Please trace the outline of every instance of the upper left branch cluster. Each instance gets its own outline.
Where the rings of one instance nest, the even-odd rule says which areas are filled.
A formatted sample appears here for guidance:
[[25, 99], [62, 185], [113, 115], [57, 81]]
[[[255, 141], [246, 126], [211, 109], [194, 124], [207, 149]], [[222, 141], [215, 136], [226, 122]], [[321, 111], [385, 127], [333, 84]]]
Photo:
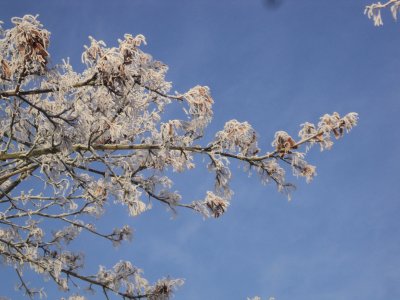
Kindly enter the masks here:
[[47, 51], [49, 44], [50, 32], [43, 28], [42, 24], [37, 20], [37, 16], [26, 15], [21, 18], [16, 17], [12, 18], [13, 28], [6, 30], [1, 30], [0, 32], [2, 39], [0, 43], [0, 61], [1, 65], [0, 70], [0, 79], [7, 81], [15, 80], [26, 75], [41, 74], [44, 72], [50, 54]]

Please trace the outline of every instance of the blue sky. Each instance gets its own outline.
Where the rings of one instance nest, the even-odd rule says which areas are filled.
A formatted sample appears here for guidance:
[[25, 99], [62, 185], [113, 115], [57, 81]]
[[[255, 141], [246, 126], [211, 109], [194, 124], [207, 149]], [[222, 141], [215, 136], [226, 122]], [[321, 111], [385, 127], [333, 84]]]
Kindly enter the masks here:
[[[306, 121], [317, 122], [321, 115], [336, 111], [342, 114], [354, 111], [360, 114], [360, 124], [347, 136], [336, 143], [331, 151], [320, 152], [316, 147], [309, 155], [309, 161], [317, 166], [318, 175], [309, 186], [300, 180], [292, 179], [298, 188], [290, 202], [272, 186], [262, 186], [256, 177], [249, 177], [233, 164], [234, 176], [232, 184], [235, 194], [227, 214], [216, 220], [204, 220], [191, 212], [181, 210], [174, 219], [161, 205], [133, 220], [121, 209], [110, 206], [108, 215], [100, 226], [105, 228], [127, 223], [135, 228], [134, 241], [115, 250], [107, 243], [85, 236], [72, 246], [87, 251], [86, 260], [95, 272], [99, 263], [110, 267], [120, 259], [128, 259], [145, 270], [145, 276], [151, 280], [166, 276], [185, 278], [186, 282], [174, 299], [244, 299], [248, 296], [274, 297], [278, 300], [309, 300], [400, 299], [400, 199], [399, 195], [400, 107], [399, 67], [400, 25], [395, 23], [388, 13], [384, 14], [385, 27], [377, 28], [363, 14], [363, 9], [370, 1], [335, 1], [283, 0], [279, 7], [270, 10], [262, 0], [182, 0], [0, 1], [0, 19], [8, 23], [11, 17], [38, 13], [42, 22], [51, 33], [51, 54], [53, 63], [59, 63], [62, 58], [69, 57], [77, 70], [82, 70], [80, 56], [89, 35], [104, 40], [111, 47], [124, 33], [145, 34], [148, 44], [144, 50], [170, 66], [168, 78], [174, 83], [174, 90], [184, 91], [198, 84], [210, 86], [215, 103], [215, 118], [207, 133], [210, 137], [230, 119], [249, 121], [258, 132], [262, 148], [268, 151], [275, 131], [283, 129], [296, 136], [300, 124]], [[212, 184], [212, 177], [199, 168], [192, 176], [176, 175], [176, 187], [188, 200], [201, 199]], [[0, 266], [0, 295], [15, 299], [21, 297], [13, 291], [13, 276], [8, 268]], [[48, 288], [48, 299], [58, 299], [62, 296], [56, 289]], [[42, 282], [32, 278], [32, 285], [41, 286]], [[88, 299], [99, 299], [99, 294]]]

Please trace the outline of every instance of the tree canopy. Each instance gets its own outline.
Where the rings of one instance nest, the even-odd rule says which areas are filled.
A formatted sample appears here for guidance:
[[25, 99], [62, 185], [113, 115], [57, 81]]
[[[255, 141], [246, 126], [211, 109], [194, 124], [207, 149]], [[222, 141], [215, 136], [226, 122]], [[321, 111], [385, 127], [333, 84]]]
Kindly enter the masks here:
[[[24, 280], [24, 271], [28, 268], [53, 281], [63, 291], [73, 290], [78, 286], [84, 286], [104, 293], [106, 298], [111, 291], [126, 299], [168, 299], [175, 288], [183, 284], [181, 279], [163, 278], [152, 284], [142, 277], [142, 271], [128, 261], [118, 261], [111, 270], [100, 265], [97, 274], [83, 274], [84, 258], [82, 252], [73, 252], [68, 245], [83, 231], [111, 241], [116, 246], [122, 242], [131, 239], [132, 231], [128, 225], [102, 233], [96, 227], [96, 221], [104, 212], [106, 203], [125, 206], [129, 215], [135, 217], [150, 209], [153, 201], [161, 202], [173, 211], [188, 209], [201, 214], [204, 218], [217, 218], [226, 212], [233, 194], [230, 184], [231, 174], [230, 161], [238, 161], [246, 172], [256, 173], [262, 184], [272, 183], [282, 192], [289, 196], [295, 186], [285, 178], [288, 171], [310, 183], [316, 173], [316, 167], [306, 161], [307, 152], [317, 143], [322, 151], [331, 149], [334, 139], [340, 138], [357, 124], [358, 115], [353, 112], [341, 117], [337, 112], [323, 115], [317, 124], [304, 121], [296, 139], [284, 131], [276, 131], [271, 150], [261, 150], [258, 145], [259, 136], [249, 123], [231, 120], [209, 140], [204, 140], [204, 132], [212, 120], [214, 100], [207, 86], [196, 86], [185, 92], [172, 92], [172, 83], [165, 80], [168, 66], [141, 50], [147, 39], [142, 35], [125, 34], [116, 47], [109, 47], [102, 41], [90, 37], [81, 58], [87, 69], [77, 73], [67, 59], [58, 65], [50, 65], [49, 60], [50, 32], [44, 28], [36, 16], [12, 17], [13, 28], [0, 28], [0, 125], [0, 253], [5, 263], [17, 272], [22, 292], [31, 297], [45, 294], [45, 290], [32, 288]], [[194, 163], [194, 156], [204, 156], [204, 165], [215, 177], [215, 185], [206, 191], [202, 200], [184, 199], [176, 190], [170, 175], [171, 171], [189, 173], [191, 169], [203, 167]], [[164, 116], [168, 105], [181, 106], [181, 113], [173, 118]], [[69, 299], [83, 299], [84, 295], [77, 294]], [[27, 190], [23, 186], [27, 183], [35, 188]]]

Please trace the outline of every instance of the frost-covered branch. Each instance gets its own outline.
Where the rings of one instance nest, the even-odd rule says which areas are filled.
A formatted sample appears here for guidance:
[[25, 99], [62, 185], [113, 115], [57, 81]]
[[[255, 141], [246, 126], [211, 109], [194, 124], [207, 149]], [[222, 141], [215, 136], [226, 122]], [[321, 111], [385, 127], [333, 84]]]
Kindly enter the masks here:
[[[107, 47], [105, 43], [91, 38], [82, 55], [82, 61], [86, 67], [82, 73], [75, 72], [67, 59], [57, 66], [49, 66], [49, 52], [50, 34], [34, 16], [27, 15], [21, 18], [12, 18], [13, 28], [0, 29], [0, 254], [6, 264], [18, 272], [21, 290], [28, 296], [42, 295], [44, 291], [33, 289], [24, 282], [24, 273], [29, 269], [53, 281], [63, 291], [73, 290], [76, 285], [71, 279], [78, 279], [90, 289], [101, 291], [107, 299], [109, 291], [128, 299], [146, 298], [152, 300], [169, 299], [174, 289], [184, 282], [179, 279], [162, 279], [151, 285], [142, 276], [142, 271], [129, 262], [119, 262], [110, 270], [100, 265], [98, 274], [83, 276], [84, 256], [69, 250], [69, 244], [83, 231], [109, 241], [115, 246], [132, 238], [132, 229], [128, 226], [110, 229], [109, 233], [101, 233], [95, 226], [105, 212], [106, 202], [126, 206], [129, 215], [135, 217], [152, 208], [152, 201], [161, 202], [173, 211], [186, 207], [206, 217], [219, 217], [227, 211], [233, 193], [229, 183], [232, 177], [230, 164], [235, 161], [244, 167], [245, 172], [256, 173], [263, 184], [274, 183], [280, 191], [289, 195], [294, 186], [286, 177], [287, 171], [310, 182], [316, 173], [316, 167], [306, 162], [306, 154], [313, 145], [318, 144], [322, 150], [332, 148], [334, 138], [339, 139], [356, 125], [358, 117], [356, 112], [341, 116], [337, 113], [323, 115], [317, 125], [308, 122], [301, 124], [298, 140], [282, 130], [276, 133], [270, 150], [263, 150], [258, 147], [259, 136], [249, 123], [231, 120], [209, 140], [202, 138], [213, 117], [213, 99], [207, 86], [195, 86], [188, 91], [171, 93], [172, 84], [166, 80], [167, 66], [141, 50], [145, 36], [125, 34], [115, 47]], [[208, 163], [206, 167], [216, 181], [202, 200], [184, 199], [174, 187], [171, 172], [188, 172], [195, 167], [194, 158], [201, 155]], [[181, 109], [173, 118], [165, 118], [164, 111], [170, 104]], [[46, 232], [46, 224], [51, 224], [53, 232]], [[33, 189], [23, 189], [25, 183]]]
[[398, 0], [390, 0], [384, 3], [379, 2], [373, 3], [372, 4], [365, 7], [364, 14], [368, 16], [368, 18], [373, 20], [375, 26], [382, 26], [383, 22], [381, 14], [382, 9], [384, 9], [390, 7], [390, 10], [392, 15], [395, 20], [397, 20], [397, 15], [400, 8], [400, 1]]

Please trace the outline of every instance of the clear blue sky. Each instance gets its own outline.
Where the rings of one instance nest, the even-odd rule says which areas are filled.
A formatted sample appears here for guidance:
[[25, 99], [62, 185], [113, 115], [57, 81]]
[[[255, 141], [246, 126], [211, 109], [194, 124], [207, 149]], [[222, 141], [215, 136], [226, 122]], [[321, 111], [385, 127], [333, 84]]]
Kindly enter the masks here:
[[[89, 34], [111, 46], [125, 33], [144, 34], [149, 44], [143, 49], [170, 66], [168, 78], [174, 83], [174, 90], [183, 91], [198, 84], [209, 85], [215, 100], [215, 119], [208, 131], [210, 135], [221, 128], [226, 121], [233, 118], [249, 121], [257, 131], [264, 149], [268, 150], [275, 131], [286, 130], [294, 136], [304, 121], [317, 122], [320, 115], [337, 111], [342, 114], [354, 111], [360, 114], [359, 126], [327, 152], [311, 151], [309, 161], [317, 166], [318, 177], [309, 185], [293, 178], [298, 188], [290, 202], [272, 186], [262, 186], [256, 177], [249, 178], [235, 167], [233, 185], [235, 194], [227, 214], [216, 220], [204, 220], [191, 212], [182, 211], [174, 218], [159, 205], [134, 220], [121, 210], [111, 207], [102, 228], [127, 223], [135, 228], [134, 241], [115, 250], [108, 244], [86, 236], [72, 246], [87, 251], [86, 259], [96, 272], [98, 263], [110, 267], [121, 258], [130, 260], [145, 271], [145, 275], [152, 281], [165, 275], [186, 278], [186, 283], [176, 295], [176, 300], [241, 299], [256, 295], [263, 297], [275, 296], [277, 300], [311, 300], [400, 299], [400, 199], [399, 195], [400, 101], [400, 25], [393, 22], [388, 13], [384, 14], [385, 27], [377, 28], [363, 15], [363, 8], [369, 1], [347, 1], [284, 0], [277, 9], [269, 9], [262, 0], [180, 0], [58, 1], [0, 1], [0, 19], [8, 23], [11, 17], [27, 14], [40, 14], [40, 19], [51, 32], [52, 63], [59, 63], [61, 58], [70, 57], [76, 69], [81, 70], [80, 56]], [[211, 187], [211, 175], [199, 170], [191, 176], [177, 176], [176, 188], [190, 201], [203, 198], [205, 190]], [[19, 299], [13, 288], [14, 276], [8, 268], [0, 266], [0, 296]], [[60, 299], [60, 292], [50, 288], [47, 299]], [[32, 279], [32, 285], [41, 286], [43, 282]], [[99, 295], [88, 299], [100, 299]]]

